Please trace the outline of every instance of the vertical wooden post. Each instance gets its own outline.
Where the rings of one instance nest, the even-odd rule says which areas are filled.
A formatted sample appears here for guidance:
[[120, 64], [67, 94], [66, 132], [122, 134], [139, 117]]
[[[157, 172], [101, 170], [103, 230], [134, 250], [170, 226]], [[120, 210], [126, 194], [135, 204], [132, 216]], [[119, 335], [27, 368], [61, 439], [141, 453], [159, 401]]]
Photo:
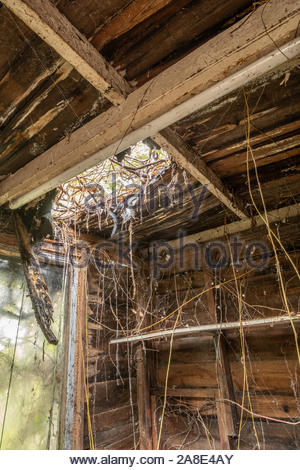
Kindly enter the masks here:
[[72, 449], [84, 449], [83, 439], [84, 441], [84, 414], [85, 392], [85, 379], [84, 375], [85, 367], [85, 345], [88, 340], [85, 336], [85, 329], [87, 318], [87, 301], [86, 297], [87, 293], [87, 268], [81, 268], [76, 270], [77, 272], [77, 287], [76, 310], [76, 318], [77, 322], [76, 329], [76, 339], [74, 361], [74, 414], [72, 436]]
[[150, 388], [149, 371], [147, 365], [147, 356], [144, 350], [142, 345], [139, 345], [137, 349], [137, 389], [138, 411], [139, 424], [140, 442], [140, 449], [152, 450], [152, 424], [151, 415], [150, 392]]
[[[136, 358], [137, 362], [137, 393], [138, 415], [139, 423], [140, 445], [140, 449], [150, 450], [153, 448], [152, 437], [152, 422], [151, 413], [150, 390], [150, 369], [151, 371], [150, 359], [141, 343], [137, 348]], [[137, 324], [140, 328], [148, 324], [149, 324], [148, 311], [149, 305], [146, 293], [148, 292], [149, 286], [145, 272], [140, 269], [139, 276], [139, 288], [137, 292], [137, 297], [136, 301], [137, 305]], [[151, 288], [148, 293], [151, 297]]]
[[83, 450], [84, 413], [85, 391], [84, 378], [85, 345], [84, 332], [86, 317], [86, 294], [87, 268], [78, 268], [70, 267], [68, 271], [68, 277], [66, 285], [66, 295], [65, 330], [64, 334], [65, 340], [65, 353], [63, 391], [64, 389], [61, 417], [61, 448]]
[[[228, 357], [228, 353], [225, 335], [221, 331], [214, 339], [215, 343], [216, 359], [216, 372], [218, 384], [218, 399], [216, 403], [219, 430], [221, 445], [221, 449], [235, 449], [236, 427], [236, 408], [226, 400], [230, 400], [235, 401], [233, 385]], [[218, 323], [220, 320], [220, 314], [215, 303], [214, 290], [211, 289], [206, 293], [209, 310], [212, 320]], [[213, 281], [211, 273], [203, 259], [203, 271], [205, 284], [205, 288], [211, 288]]]
[[236, 424], [237, 420], [235, 407], [232, 404], [224, 400], [230, 400], [235, 401], [232, 379], [230, 369], [230, 365], [228, 359], [228, 354], [226, 340], [222, 334], [220, 334], [215, 339], [216, 361], [218, 384], [219, 389], [218, 394], [219, 401], [216, 402], [220, 437], [222, 449], [235, 449], [236, 429]]
[[152, 435], [152, 447], [155, 451], [157, 449], [158, 443], [158, 435], [156, 425], [156, 414], [157, 402], [157, 398], [155, 395], [151, 395], [150, 399], [151, 411], [151, 415]]

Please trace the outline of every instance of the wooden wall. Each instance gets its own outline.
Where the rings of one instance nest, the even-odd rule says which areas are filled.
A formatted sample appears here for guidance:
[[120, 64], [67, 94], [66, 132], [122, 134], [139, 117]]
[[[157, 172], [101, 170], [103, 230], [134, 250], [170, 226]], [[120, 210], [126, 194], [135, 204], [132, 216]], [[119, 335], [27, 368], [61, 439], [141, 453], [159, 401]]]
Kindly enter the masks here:
[[[121, 307], [116, 306], [116, 300], [112, 294], [112, 307], [107, 302], [112, 288], [98, 272], [94, 267], [90, 266], [88, 274], [88, 327], [89, 349], [88, 371], [89, 381], [89, 408], [94, 445], [95, 449], [132, 449], [138, 445], [138, 438], [136, 400], [136, 375], [133, 360], [134, 351], [128, 346], [109, 348], [109, 339], [116, 334], [114, 330], [118, 329], [118, 324], [112, 313], [114, 306], [123, 323], [123, 313], [118, 312], [118, 307], [121, 312]], [[85, 415], [84, 448], [91, 448], [88, 436], [88, 427], [87, 408], [86, 406]]]
[[[151, 447], [156, 448], [159, 433], [170, 351], [170, 337], [146, 342], [141, 346], [133, 343], [109, 347], [109, 339], [136, 331], [136, 320], [141, 311], [135, 306], [140, 302], [148, 316], [145, 324], [160, 322], [153, 328], [159, 330], [181, 327], [256, 319], [286, 315], [287, 311], [279, 286], [279, 278], [274, 255], [266, 237], [262, 238], [269, 248], [269, 261], [260, 269], [250, 269], [246, 265], [234, 273], [230, 262], [221, 270], [212, 272], [208, 281], [205, 267], [165, 270], [158, 279], [152, 281], [147, 276], [142, 284], [142, 275], [135, 275], [135, 288], [132, 282], [130, 268], [120, 268], [114, 273], [101, 274], [93, 267], [89, 267], [89, 342], [90, 348], [89, 369], [91, 418], [96, 448], [131, 448], [140, 446], [139, 431], [145, 431], [145, 411], [150, 413], [150, 425], [146, 415], [146, 430], [150, 432]], [[174, 338], [167, 384], [167, 397], [160, 444], [160, 449], [199, 449], [220, 448], [261, 449], [298, 449], [300, 445], [300, 432], [297, 423], [300, 416], [300, 369], [296, 345], [299, 328], [299, 253], [290, 223], [285, 239], [294, 268], [281, 249], [277, 253], [290, 313], [295, 329], [291, 327], [291, 322], [254, 328], [242, 327], [212, 334], [185, 335]], [[146, 372], [149, 378], [148, 389], [142, 389], [145, 396], [149, 393], [151, 406], [136, 398], [137, 355], [142, 350], [147, 352]], [[224, 413], [231, 415], [234, 429], [225, 433], [220, 426]], [[225, 374], [225, 382], [232, 382], [232, 393], [225, 396], [221, 374]], [[255, 231], [239, 236], [246, 245], [258, 235]], [[223, 351], [223, 370], [219, 365], [219, 351]], [[136, 299], [132, 303], [132, 292], [136, 288]], [[174, 312], [167, 320], [161, 321], [164, 316]], [[205, 289], [211, 293], [198, 295]], [[85, 436], [86, 448], [88, 444], [86, 428]], [[234, 403], [225, 402], [230, 396]], [[215, 289], [212, 284], [223, 284]], [[187, 262], [193, 258], [191, 253], [187, 258]]]

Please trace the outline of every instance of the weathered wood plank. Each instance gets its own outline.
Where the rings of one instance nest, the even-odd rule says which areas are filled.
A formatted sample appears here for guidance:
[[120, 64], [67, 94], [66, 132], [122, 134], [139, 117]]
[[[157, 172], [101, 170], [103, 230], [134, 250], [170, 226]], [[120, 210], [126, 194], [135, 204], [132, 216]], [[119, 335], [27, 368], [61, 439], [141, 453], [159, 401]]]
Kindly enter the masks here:
[[[288, 370], [295, 370], [297, 366], [297, 360], [295, 357], [286, 361], [277, 359], [268, 359], [264, 360], [263, 357], [259, 358], [251, 358], [251, 380], [249, 380], [249, 387], [251, 392], [267, 392], [267, 391], [280, 393], [284, 392], [291, 391], [290, 378]], [[206, 361], [197, 364], [197, 367], [189, 368], [184, 364], [176, 364], [171, 366], [169, 378], [169, 386], [193, 388], [199, 387], [214, 388], [217, 386], [217, 382], [214, 363]], [[243, 389], [243, 371], [241, 362], [231, 361], [231, 371], [236, 394]], [[160, 364], [158, 375], [158, 386], [163, 387], [166, 371], [166, 364]], [[299, 381], [299, 373], [295, 376]]]
[[[261, 227], [266, 225], [259, 215], [250, 220], [248, 219], [244, 219], [240, 221], [233, 222], [227, 225], [223, 225], [212, 229], [190, 235], [184, 237], [184, 244], [193, 242], [202, 243], [232, 235], [233, 234], [249, 230], [254, 227]], [[268, 217], [270, 224], [291, 218], [296, 217], [300, 215], [300, 204], [296, 202], [296, 204], [280, 208], [269, 212]], [[179, 248], [179, 239], [169, 240], [168, 243], [172, 248]]]
[[[269, 392], [269, 394], [266, 390], [265, 394], [257, 394], [254, 392], [250, 394], [251, 403], [253, 412], [266, 418], [270, 417], [288, 420], [297, 418], [299, 417], [299, 413], [297, 405], [297, 398], [291, 394], [287, 395]], [[185, 402], [192, 410], [200, 410], [201, 414], [206, 415], [218, 415], [218, 409], [220, 402], [216, 401], [216, 403], [207, 397], [200, 398], [194, 397], [186, 397]], [[241, 393], [238, 393], [236, 403], [241, 405], [242, 401]], [[250, 407], [247, 397], [243, 406], [249, 411]], [[240, 415], [241, 409], [237, 405], [237, 415]]]
[[4, 256], [13, 257], [20, 257], [20, 251], [17, 240], [16, 235], [12, 233], [2, 233], [4, 232], [0, 233], [0, 254]]
[[237, 419], [235, 406], [225, 400], [229, 399], [235, 402], [235, 397], [228, 356], [228, 352], [226, 348], [225, 338], [221, 335], [216, 340], [216, 362], [217, 374], [219, 389], [218, 400], [216, 404], [217, 408], [217, 412], [222, 448], [233, 449], [235, 448], [236, 427]]
[[[118, 51], [113, 56], [113, 63], [119, 66], [130, 70], [129, 79], [145, 74], [152, 67], [162, 62], [175, 51], [181, 50], [195, 39], [205, 35], [211, 29], [224, 22], [238, 12], [248, 7], [250, 2], [247, 0], [228, 0], [225, 2], [221, 0], [214, 0], [214, 3], [209, 0], [203, 0], [199, 2], [194, 2], [179, 11], [174, 15], [170, 15], [166, 23], [161, 28], [153, 29], [151, 36], [151, 47], [149, 47], [149, 37], [148, 35], [138, 44], [127, 51], [122, 50], [123, 54], [119, 59]], [[125, 41], [124, 49], [127, 47]]]
[[[116, 443], [125, 439], [127, 439], [132, 436], [134, 427], [134, 423], [124, 423], [117, 426], [113, 426], [105, 430], [99, 431], [95, 433], [95, 447], [96, 449], [100, 448], [105, 449], [111, 445], [112, 443]], [[85, 437], [84, 445], [87, 449], [89, 444], [87, 435]], [[115, 449], [118, 447], [112, 447]]]
[[64, 349], [63, 380], [61, 414], [61, 428], [62, 430], [60, 448], [67, 449], [83, 449], [84, 422], [85, 386], [84, 366], [86, 355], [86, 339], [84, 334], [84, 330], [86, 309], [85, 297], [86, 279], [86, 269], [73, 269], [71, 266], [67, 271], [67, 284], [65, 304], [64, 333]]
[[100, 51], [106, 44], [120, 36], [148, 18], [171, 2], [171, 0], [152, 0], [150, 4], [148, 0], [134, 0], [133, 2], [129, 3], [127, 7], [117, 15], [112, 18], [109, 22], [105, 23], [95, 35], [92, 40], [93, 45]]
[[49, 0], [4, 0], [3, 3], [30, 28], [54, 49], [97, 89], [113, 103], [118, 104], [122, 103], [130, 89], [126, 82], [121, 77], [87, 40], [59, 11]]
[[[270, 141], [288, 133], [299, 130], [300, 126], [300, 120], [293, 120], [293, 121], [257, 134], [250, 137], [250, 143], [253, 147], [262, 143]], [[223, 158], [241, 151], [245, 150], [247, 145], [246, 138], [242, 140], [229, 145], [224, 148], [206, 152], [203, 155], [203, 159], [207, 162], [212, 162], [219, 159]], [[274, 143], [271, 147], [271, 151], [274, 147]], [[270, 149], [266, 148], [266, 153]], [[273, 110], [273, 114], [276, 111], [278, 110]]]
[[[0, 97], [1, 102], [0, 109], [0, 123], [3, 127], [13, 115], [18, 107], [22, 105], [39, 86], [51, 75], [53, 80], [50, 85], [50, 89], [57, 84], [71, 72], [72, 68], [69, 64], [67, 64], [58, 56], [54, 53], [49, 55], [49, 46], [40, 40], [36, 41], [32, 44], [39, 50], [39, 60], [35, 60], [31, 50], [25, 49], [22, 57], [22, 61], [17, 61], [11, 65], [10, 69], [5, 76], [1, 78]], [[41, 61], [44, 66], [41, 72]]]
[[135, 449], [134, 438], [133, 432], [132, 432], [126, 437], [119, 436], [119, 438], [115, 441], [110, 440], [108, 444], [107, 442], [104, 446], [98, 445], [96, 446], [96, 450], [110, 449], [117, 450], [128, 450]]
[[242, 201], [230, 194], [228, 190], [217, 175], [211, 170], [201, 158], [201, 155], [198, 155], [191, 150], [180, 137], [170, 129], [165, 129], [155, 136], [153, 138], [176, 162], [179, 166], [186, 170], [203, 185], [206, 185], [208, 190], [222, 203], [241, 219], [247, 217]]
[[83, 448], [84, 422], [84, 413], [85, 391], [84, 381], [87, 380], [84, 376], [84, 363], [86, 355], [84, 348], [88, 338], [84, 338], [85, 323], [87, 314], [86, 310], [87, 268], [77, 269], [77, 291], [76, 314], [76, 339], [74, 361], [74, 413], [72, 435], [72, 448], [82, 450]]
[[[112, 380], [105, 382], [101, 382], [90, 385], [95, 388], [95, 405], [94, 412], [97, 413], [114, 408], [118, 405], [118, 406], [122, 406], [128, 404], [130, 398], [129, 383], [129, 379], [125, 379], [121, 380]], [[132, 386], [133, 400], [135, 403], [136, 397], [136, 378], [131, 378]]]
[[126, 404], [126, 405], [108, 410], [98, 413], [93, 416], [93, 427], [94, 431], [104, 431], [112, 428], [112, 423], [118, 423], [118, 425], [122, 425], [124, 423], [132, 421], [133, 422], [132, 412], [132, 408], [130, 404]]
[[[271, 449], [276, 450], [280, 449], [285, 450], [299, 449], [299, 426], [290, 426], [280, 423], [260, 421], [256, 427], [259, 441], [261, 445], [261, 449], [266, 450]], [[169, 449], [178, 449], [182, 444], [182, 438], [180, 432], [187, 427], [186, 419], [181, 416], [174, 415], [167, 419], [167, 423], [169, 432], [165, 439], [169, 439], [165, 446]], [[212, 438], [210, 443], [207, 438], [202, 436], [197, 439], [197, 434], [184, 449], [193, 449], [196, 451], [200, 449], [221, 449], [218, 433], [216, 419], [212, 418], [209, 421], [209, 429]], [[241, 444], [240, 448], [244, 450], [248, 449], [252, 450], [257, 449], [257, 444], [255, 435], [253, 431], [253, 425], [250, 418], [244, 425], [241, 437]]]
[[[218, 393], [218, 388], [204, 388], [199, 387], [197, 388], [179, 387], [169, 388], [167, 390], [167, 396], [175, 397], [198, 398], [215, 398]], [[154, 394], [160, 396], [164, 395], [164, 388], [159, 388], [151, 392]]]
[[[299, 154], [300, 137], [299, 134], [289, 137], [284, 137], [278, 141], [274, 141], [270, 143], [266, 143], [257, 148], [252, 149], [254, 159], [257, 167], [270, 164], [275, 161], [286, 159]], [[219, 175], [228, 177], [234, 175], [247, 171], [247, 152], [246, 149], [243, 151], [212, 162], [210, 168]], [[248, 155], [249, 168], [251, 171], [254, 167], [254, 165], [251, 154]]]
[[[222, 449], [234, 449], [234, 439], [236, 436], [236, 415], [235, 410], [231, 404], [225, 401], [229, 399], [235, 402], [234, 390], [230, 368], [230, 364], [226, 347], [226, 337], [220, 332], [215, 335], [214, 341], [216, 357], [216, 374], [218, 386], [218, 402], [216, 403], [219, 432]], [[217, 309], [215, 298], [215, 290], [207, 290], [206, 296], [208, 308], [212, 319], [217, 322], [222, 321], [222, 312]], [[214, 282], [214, 279], [211, 271], [203, 262], [203, 272], [205, 284], [204, 288], [209, 289]], [[220, 275], [216, 274], [215, 282], [219, 281]]]
[[137, 355], [136, 359], [137, 363], [137, 394], [138, 412], [139, 422], [140, 444], [140, 449], [152, 450], [152, 430], [151, 413], [150, 394], [149, 371], [146, 360], [146, 352], [144, 351], [142, 346], [139, 346], [137, 350]]
[[[158, 445], [158, 433], [159, 435], [158, 428], [158, 424], [157, 407], [158, 403], [157, 402], [157, 398], [155, 395], [151, 395], [151, 417], [152, 433], [152, 437], [153, 449], [157, 451]], [[163, 396], [163, 392], [161, 395]]]

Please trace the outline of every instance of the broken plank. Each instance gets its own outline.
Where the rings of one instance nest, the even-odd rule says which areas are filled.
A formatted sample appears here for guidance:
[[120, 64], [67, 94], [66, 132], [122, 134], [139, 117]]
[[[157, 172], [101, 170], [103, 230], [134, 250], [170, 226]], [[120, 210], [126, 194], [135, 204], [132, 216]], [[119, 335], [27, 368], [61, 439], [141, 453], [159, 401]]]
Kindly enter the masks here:
[[49, 295], [48, 288], [42, 271], [38, 259], [34, 254], [33, 250], [31, 237], [20, 215], [15, 213], [15, 225], [21, 259], [28, 288], [36, 320], [48, 342], [57, 346], [58, 340], [53, 332], [51, 327], [53, 320], [54, 311], [51, 299]]

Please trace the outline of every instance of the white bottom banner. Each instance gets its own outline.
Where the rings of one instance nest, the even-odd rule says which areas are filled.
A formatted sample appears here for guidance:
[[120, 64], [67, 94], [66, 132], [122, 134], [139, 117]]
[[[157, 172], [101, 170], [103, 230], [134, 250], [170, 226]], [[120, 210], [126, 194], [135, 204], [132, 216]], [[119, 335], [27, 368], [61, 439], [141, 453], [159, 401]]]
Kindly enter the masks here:
[[0, 451], [0, 468], [16, 470], [20, 469], [40, 470], [70, 468], [74, 466], [90, 466], [97, 465], [101, 466], [106, 470], [110, 468], [134, 469], [147, 467], [164, 470], [178, 468], [196, 468], [202, 466], [217, 466], [244, 469], [260, 470], [265, 468], [283, 469], [290, 465], [299, 465], [300, 451], [296, 450], [292, 451], [190, 451], [114, 451], [63, 451]]

